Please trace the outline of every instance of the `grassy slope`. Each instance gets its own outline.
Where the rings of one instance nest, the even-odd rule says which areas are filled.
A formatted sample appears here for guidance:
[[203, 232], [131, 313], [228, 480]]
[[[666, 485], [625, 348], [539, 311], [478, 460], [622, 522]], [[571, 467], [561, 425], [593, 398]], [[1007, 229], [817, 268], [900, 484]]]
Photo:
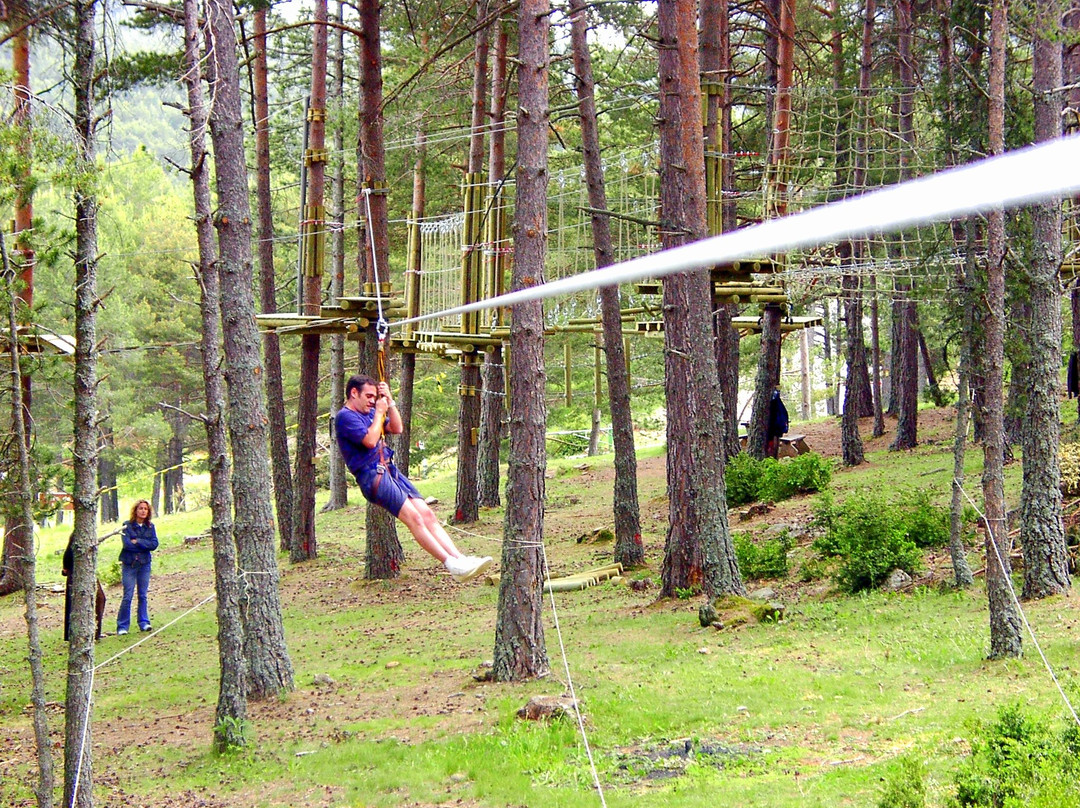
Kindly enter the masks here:
[[[479, 584], [454, 586], [409, 542], [405, 575], [393, 582], [363, 582], [362, 508], [319, 516], [322, 557], [298, 568], [282, 561], [286, 626], [298, 691], [276, 702], [251, 706], [252, 744], [243, 752], [218, 759], [208, 752], [216, 692], [216, 652], [212, 603], [204, 605], [97, 672], [94, 734], [99, 805], [226, 805], [360, 805], [571, 806], [600, 804], [574, 724], [531, 724], [515, 719], [515, 711], [534, 693], [562, 694], [566, 677], [549, 609], [547, 646], [554, 673], [548, 680], [517, 685], [478, 684], [471, 675], [491, 655], [496, 590]], [[608, 805], [687, 806], [719, 801], [746, 806], [876, 805], [883, 776], [900, 755], [914, 755], [928, 766], [930, 805], [942, 805], [970, 722], [1014, 701], [1060, 716], [1062, 703], [1029, 641], [1023, 660], [987, 663], [987, 610], [981, 586], [967, 593], [929, 591], [844, 598], [786, 585], [789, 617], [784, 623], [705, 631], [696, 621], [697, 600], [654, 603], [654, 594], [611, 584], [558, 597], [557, 609], [571, 673], [587, 712], [586, 726]], [[609, 558], [610, 547], [575, 543], [581, 531], [609, 521], [609, 458], [553, 462], [548, 483], [547, 548], [555, 572], [584, 568]], [[32, 739], [26, 713], [25, 630], [17, 597], [0, 602], [0, 753], [0, 805], [30, 805]], [[156, 556], [151, 608], [158, 628], [212, 595], [210, 548], [180, 544], [207, 523], [206, 511], [158, 520], [163, 549]], [[952, 468], [947, 440], [901, 456], [875, 452], [866, 468], [836, 475], [834, 487], [840, 492], [865, 486], [942, 485], [940, 469]], [[1025, 607], [1045, 651], [1068, 689], [1077, 619], [1074, 599], [1057, 599]], [[643, 522], [652, 575], [658, 574], [664, 534], [663, 457], [642, 458]], [[62, 595], [42, 593], [50, 701], [63, 700]], [[497, 553], [502, 513], [490, 511], [461, 543], [467, 551]], [[56, 581], [64, 529], [43, 535], [39, 578]], [[101, 663], [140, 639], [107, 637], [96, 648]], [[452, 502], [453, 479], [446, 477], [422, 483], [422, 490]], [[806, 502], [773, 513], [771, 521], [799, 519]], [[112, 632], [119, 591], [110, 587], [106, 629]], [[102, 558], [110, 561], [118, 548], [106, 544]], [[1019, 464], [1008, 470], [1013, 492]], [[978, 462], [968, 478], [978, 487]], [[51, 720], [59, 740], [61, 715]]]

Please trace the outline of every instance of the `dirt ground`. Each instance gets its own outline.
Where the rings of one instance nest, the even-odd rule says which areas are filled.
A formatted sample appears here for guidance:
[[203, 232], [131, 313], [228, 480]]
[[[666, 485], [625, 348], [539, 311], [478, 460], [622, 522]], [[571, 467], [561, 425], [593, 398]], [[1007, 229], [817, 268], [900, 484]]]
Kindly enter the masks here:
[[[428, 734], [468, 730], [494, 724], [494, 716], [484, 711], [485, 685], [479, 684], [463, 692], [460, 675], [430, 677], [423, 685], [392, 700], [376, 690], [314, 682], [309, 677], [297, 680], [297, 692], [286, 700], [252, 704], [248, 715], [263, 738], [317, 741], [326, 737], [327, 726], [344, 727], [355, 721], [399, 716], [403, 710], [428, 718], [424, 729], [395, 730], [394, 737], [406, 743], [422, 741]], [[407, 549], [409, 576], [382, 588], [365, 585], [361, 579], [364, 563], [362, 549], [336, 546], [324, 547], [334, 561], [300, 573], [286, 567], [281, 578], [282, 602], [307, 613], [327, 607], [326, 591], [333, 590], [333, 611], [375, 604], [406, 606], [422, 599], [436, 604], [456, 601], [456, 585], [416, 554], [411, 544]], [[208, 701], [183, 712], [157, 714], [145, 709], [138, 717], [101, 720], [94, 722], [95, 787], [107, 807], [140, 808], [141, 798], [126, 792], [113, 764], [132, 745], [164, 745], [194, 757], [205, 754], [214, 719], [214, 704]], [[576, 467], [575, 493], [549, 502], [545, 517], [547, 540], [569, 539], [611, 518], [596, 509], [595, 502], [609, 502], [613, 469], [607, 466], [594, 469], [585, 457]], [[665, 456], [639, 460], [643, 536], [648, 557], [658, 569], [666, 529]], [[212, 588], [210, 569], [194, 573], [172, 573], [155, 578], [154, 605], [159, 612], [176, 614], [192, 607]], [[28, 713], [19, 730], [0, 738], [0, 779], [27, 777], [34, 764], [34, 744]], [[807, 424], [793, 423], [791, 433], [805, 434], [810, 448], [826, 457], [840, 457], [839, 418]], [[792, 503], [741, 522], [738, 510], [731, 513], [732, 529], [760, 528], [777, 521], [795, 525], [809, 518], [809, 503]], [[952, 442], [953, 409], [920, 411], [919, 436], [921, 442]], [[153, 800], [154, 807], [215, 808], [246, 804], [241, 793], [227, 802], [188, 793]], [[40, 617], [44, 631], [58, 631], [63, 620], [63, 592], [39, 591]], [[22, 693], [25, 661], [21, 659], [0, 660], [0, 672], [8, 698]], [[421, 610], [402, 608], [398, 630], [402, 636], [430, 629], [430, 618]], [[780, 597], [790, 602], [824, 593], [828, 585], [791, 582], [780, 587]], [[26, 633], [21, 607], [0, 612], [0, 634], [12, 636]], [[887, 418], [885, 436], [871, 440], [872, 418], [859, 423], [868, 452], [888, 447], [896, 421]], [[62, 705], [53, 703], [51, 723], [58, 766], [62, 765]], [[483, 551], [496, 557], [501, 525], [490, 523], [476, 529], [495, 545]], [[107, 632], [121, 593], [116, 585], [108, 590]], [[334, 795], [332, 791], [306, 796], [303, 805], [329, 805]], [[640, 593], [642, 609], [656, 597], [654, 590]], [[948, 563], [944, 557], [930, 560], [930, 574]], [[610, 548], [598, 549], [597, 558], [610, 557]], [[265, 797], [256, 790], [251, 793], [252, 801]], [[558, 561], [553, 559], [553, 573], [559, 575]], [[491, 618], [476, 614], [477, 621]]]

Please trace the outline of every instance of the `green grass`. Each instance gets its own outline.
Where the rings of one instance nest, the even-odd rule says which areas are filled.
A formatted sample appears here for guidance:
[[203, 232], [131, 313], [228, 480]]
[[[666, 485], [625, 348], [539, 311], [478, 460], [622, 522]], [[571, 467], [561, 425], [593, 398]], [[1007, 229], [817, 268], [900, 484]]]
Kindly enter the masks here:
[[[476, 682], [471, 675], [493, 652], [496, 588], [438, 585], [415, 545], [407, 543], [404, 576], [392, 582], [364, 582], [363, 576], [363, 510], [353, 489], [351, 509], [319, 516], [320, 559], [295, 567], [282, 558], [284, 617], [298, 689], [278, 702], [252, 705], [250, 747], [222, 757], [209, 752], [217, 684], [217, 655], [212, 602], [97, 672], [95, 696], [95, 742], [104, 743], [121, 726], [138, 744], [97, 750], [95, 766], [144, 803], [186, 793], [236, 806], [578, 806], [600, 804], [575, 723], [526, 724], [514, 713], [533, 693], [562, 694], [565, 675], [548, 603], [545, 607], [546, 645], [554, 674], [540, 681], [509, 685]], [[699, 627], [696, 599], [654, 603], [655, 593], [607, 584], [558, 597], [556, 604], [574, 683], [585, 707], [587, 733], [608, 805], [664, 808], [717, 803], [766, 808], [877, 805], [885, 779], [903, 755], [919, 760], [926, 771], [928, 805], [945, 806], [954, 773], [965, 756], [970, 723], [1016, 701], [1033, 711], [1060, 717], [1062, 704], [1026, 637], [1024, 659], [988, 663], [988, 617], [984, 591], [787, 597], [785, 621], [718, 631]], [[576, 544], [575, 532], [610, 520], [609, 490], [589, 476], [610, 466], [611, 456], [550, 462], [547, 548], [553, 569], [580, 569], [610, 555], [610, 548]], [[212, 593], [210, 543], [184, 546], [181, 539], [206, 529], [207, 512], [157, 518], [163, 548], [156, 555], [151, 605], [156, 625], [161, 626]], [[25, 637], [18, 598], [6, 598], [0, 606], [0, 736], [29, 739]], [[1079, 689], [1073, 663], [1077, 615], [1073, 600], [1057, 598], [1024, 607], [1050, 660], [1069, 692]], [[836, 494], [898, 479], [929, 486], [933, 469], [952, 464], [947, 447], [936, 453], [875, 454], [862, 470], [834, 475]], [[57, 617], [63, 598], [44, 593], [47, 700], [63, 701], [66, 654]], [[661, 476], [649, 478], [642, 491], [648, 558], [658, 575], [666, 519]], [[0, 805], [30, 805], [29, 772], [2, 763]], [[39, 578], [59, 581], [59, 555], [70, 527], [42, 531]], [[486, 510], [462, 546], [495, 554], [503, 514]], [[439, 497], [444, 515], [453, 501], [454, 479], [446, 475], [421, 482], [421, 491]], [[132, 638], [107, 637], [95, 648], [98, 663], [132, 645]], [[113, 588], [105, 626], [114, 620], [118, 594]], [[334, 679], [329, 687], [314, 684], [319, 673]], [[103, 562], [120, 549], [105, 543]], [[693, 754], [670, 756], [690, 742]], [[0, 758], [16, 758], [8, 745]]]

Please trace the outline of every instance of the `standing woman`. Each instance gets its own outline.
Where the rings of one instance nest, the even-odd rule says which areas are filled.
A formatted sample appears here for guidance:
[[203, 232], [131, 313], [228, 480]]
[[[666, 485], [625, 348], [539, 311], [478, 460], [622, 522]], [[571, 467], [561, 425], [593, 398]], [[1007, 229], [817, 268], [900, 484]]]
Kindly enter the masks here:
[[152, 627], [148, 613], [147, 596], [151, 570], [151, 552], [159, 546], [155, 528], [151, 521], [152, 511], [148, 500], [138, 500], [133, 507], [130, 520], [124, 523], [120, 556], [122, 571], [123, 597], [120, 606], [117, 622], [117, 635], [127, 634], [130, 624], [130, 612], [132, 597], [137, 586], [138, 593], [138, 624], [141, 631], [150, 631]]

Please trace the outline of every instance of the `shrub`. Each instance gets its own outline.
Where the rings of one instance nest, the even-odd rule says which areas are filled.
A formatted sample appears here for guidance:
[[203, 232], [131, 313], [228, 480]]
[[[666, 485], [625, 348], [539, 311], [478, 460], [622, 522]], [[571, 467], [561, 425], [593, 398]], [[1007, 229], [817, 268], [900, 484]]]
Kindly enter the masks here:
[[1062, 733], [1056, 735], [1043, 720], [1025, 714], [1019, 704], [1000, 708], [995, 724], [977, 725], [971, 743], [972, 752], [955, 776], [955, 790], [951, 805], [993, 808], [1000, 806], [1059, 806], [1063, 808], [1075, 808], [1080, 805], [1080, 788], [1076, 785], [1080, 767], [1077, 762], [1078, 729], [1072, 724]]
[[756, 544], [748, 532], [733, 533], [733, 542], [741, 574], [747, 579], [753, 580], [783, 578], [789, 574], [788, 555], [794, 544], [786, 530], [776, 536]]
[[761, 486], [762, 464], [745, 452], [741, 452], [728, 460], [725, 471], [725, 482], [728, 505], [738, 505], [756, 501], [759, 497], [759, 491]]
[[831, 463], [815, 453], [807, 453], [782, 462], [769, 457], [759, 462], [743, 451], [729, 460], [725, 472], [728, 505], [737, 505], [760, 500], [781, 501], [802, 493], [818, 492], [827, 488], [831, 480]]
[[825, 533], [815, 541], [814, 548], [825, 557], [836, 557], [839, 561], [836, 579], [841, 588], [850, 593], [878, 587], [893, 569], [900, 568], [911, 574], [920, 569], [920, 551], [908, 536], [902, 513], [881, 496], [866, 494], [850, 497], [842, 506], [835, 506], [830, 499], [823, 500], [816, 510], [815, 522], [825, 528]]
[[925, 770], [921, 762], [913, 758], [907, 756], [901, 757], [885, 777], [884, 793], [878, 803], [878, 808], [923, 808], [926, 804]]
[[950, 535], [950, 515], [948, 509], [935, 505], [930, 500], [932, 495], [925, 489], [915, 491], [905, 496], [902, 508], [905, 530], [909, 538], [920, 548], [939, 547], [946, 545]]
[[832, 466], [829, 462], [816, 453], [811, 452], [780, 462], [771, 458], [763, 461], [763, 470], [759, 498], [777, 501], [788, 499], [798, 494], [819, 492], [827, 488], [831, 481]]
[[1063, 494], [1073, 496], [1080, 494], [1080, 444], [1074, 443], [1061, 443], [1059, 450], [1060, 472], [1060, 487]]

